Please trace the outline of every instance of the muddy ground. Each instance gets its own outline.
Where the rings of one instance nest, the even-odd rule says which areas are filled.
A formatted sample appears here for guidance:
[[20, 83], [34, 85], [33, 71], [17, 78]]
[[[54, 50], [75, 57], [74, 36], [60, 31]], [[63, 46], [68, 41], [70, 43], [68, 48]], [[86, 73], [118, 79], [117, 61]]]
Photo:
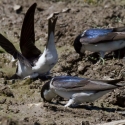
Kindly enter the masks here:
[[[90, 28], [103, 27], [107, 28], [110, 27], [119, 27], [125, 25], [125, 4], [124, 0], [115, 0], [111, 1], [107, 0], [101, 0], [98, 2], [95, 0], [90, 0], [86, 1], [82, 0], [74, 1], [76, 0], [51, 0], [53, 1], [45, 0], [0, 0], [0, 32], [6, 36], [19, 50], [19, 41], [21, 28], [24, 15], [26, 11], [31, 4], [35, 2], [38, 4], [35, 14], [35, 22], [36, 46], [43, 51], [45, 45], [47, 40], [47, 36], [48, 26], [47, 18], [52, 12], [66, 10], [65, 12], [59, 14], [59, 18], [57, 22], [55, 35], [56, 39], [60, 36], [62, 37], [56, 43], [57, 49], [59, 56], [59, 60], [55, 67], [51, 71], [53, 76], [65, 75], [69, 75], [89, 78], [96, 79], [114, 79], [119, 78], [121, 73], [124, 69], [125, 60], [122, 55], [118, 59], [117, 52], [111, 53], [106, 54], [105, 59], [105, 65], [97, 64], [98, 60], [98, 55], [88, 52], [86, 52], [85, 56], [81, 58], [79, 56], [74, 50], [72, 44], [76, 36], [81, 33], [86, 29]], [[112, 121], [116, 120], [125, 119], [125, 95], [124, 88], [117, 89], [109, 93], [93, 103], [85, 103], [77, 108], [64, 108], [63, 105], [67, 102], [65, 101], [56, 102], [53, 104], [47, 103], [43, 103], [41, 98], [40, 93], [41, 88], [45, 81], [40, 79], [32, 80], [29, 79], [25, 80], [7, 80], [15, 73], [16, 65], [11, 62], [9, 54], [6, 54], [4, 50], [0, 47], [0, 124], [3, 125], [56, 125], [93, 125]], [[22, 6], [22, 9], [14, 10], [14, 5], [18, 5]]]

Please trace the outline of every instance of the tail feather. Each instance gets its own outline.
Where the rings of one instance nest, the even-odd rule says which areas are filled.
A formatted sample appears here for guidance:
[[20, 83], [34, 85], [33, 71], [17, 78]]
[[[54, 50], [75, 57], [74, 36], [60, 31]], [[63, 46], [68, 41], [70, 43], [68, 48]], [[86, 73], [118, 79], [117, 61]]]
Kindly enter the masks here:
[[125, 32], [125, 27], [119, 27], [117, 28], [113, 28], [113, 32]]
[[121, 87], [125, 86], [125, 82], [119, 82], [121, 83], [117, 83], [116, 86]]

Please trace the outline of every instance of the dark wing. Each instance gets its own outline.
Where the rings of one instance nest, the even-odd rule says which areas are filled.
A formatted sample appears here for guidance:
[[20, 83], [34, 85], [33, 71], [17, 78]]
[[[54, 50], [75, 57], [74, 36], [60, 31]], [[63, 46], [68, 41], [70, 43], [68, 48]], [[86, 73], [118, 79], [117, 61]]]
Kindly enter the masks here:
[[38, 57], [41, 53], [41, 51], [37, 48], [36, 47], [34, 44], [35, 44], [35, 40], [34, 25], [34, 17], [35, 9], [37, 5], [35, 2], [28, 10], [25, 16], [22, 27], [21, 33], [20, 44], [20, 48], [22, 53], [24, 57], [29, 58], [34, 57]]
[[17, 59], [21, 62], [28, 66], [29, 67], [31, 67], [31, 65], [27, 59], [18, 51], [16, 49], [12, 43], [1, 34], [0, 35], [0, 45], [4, 50], [5, 48], [5, 51], [12, 55], [15, 59]]
[[[100, 91], [113, 89], [117, 87], [121, 87], [115, 83], [118, 83], [119, 81], [120, 80], [105, 80], [107, 81], [103, 80], [102, 81], [100, 80], [92, 80], [83, 78], [68, 76], [61, 76], [59, 77], [55, 77], [52, 82], [51, 84], [57, 89], [60, 90], [70, 91], [74, 90], [79, 91], [79, 90], [84, 91]], [[111, 84], [109, 84], [110, 82], [111, 81]], [[113, 84], [114, 82], [114, 86]]]
[[119, 27], [117, 28], [113, 28], [113, 32], [125, 32], [125, 27]]
[[80, 42], [83, 44], [92, 44], [111, 41], [117, 40], [120, 40], [125, 39], [125, 31], [124, 33], [125, 29], [124, 27], [119, 27], [121, 28], [106, 29], [97, 29], [87, 30], [83, 36], [81, 34]]

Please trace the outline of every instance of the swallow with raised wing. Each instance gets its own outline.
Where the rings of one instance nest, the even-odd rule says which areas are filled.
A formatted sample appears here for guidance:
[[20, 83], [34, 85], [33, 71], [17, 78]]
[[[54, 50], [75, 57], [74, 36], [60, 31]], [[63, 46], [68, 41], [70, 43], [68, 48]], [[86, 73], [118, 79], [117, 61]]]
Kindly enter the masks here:
[[69, 100], [65, 107], [74, 106], [80, 104], [84, 102], [92, 102], [109, 92], [114, 89], [120, 87], [125, 86], [125, 84], [119, 83], [124, 79], [110, 80], [93, 80], [86, 78], [82, 78], [70, 76], [58, 76], [53, 78], [48, 82], [44, 84], [41, 90], [41, 97], [42, 97], [44, 101], [48, 101], [49, 102], [57, 95], [64, 98]]
[[42, 55], [41, 51], [35, 46], [35, 42], [34, 23], [34, 17], [35, 9], [37, 5], [35, 2], [28, 10], [25, 16], [22, 27], [20, 41], [20, 45], [21, 53], [16, 49], [12, 43], [1, 34], [0, 35], [0, 45], [3, 49], [14, 57], [14, 59], [18, 59], [18, 64], [16, 74], [19, 78], [35, 78], [41, 75], [46, 75], [54, 66], [57, 62], [58, 60], [58, 56], [54, 41], [54, 32], [57, 19], [57, 16], [54, 15], [48, 19], [48, 38], [46, 46]]
[[100, 58], [103, 62], [104, 64], [104, 58], [103, 60], [106, 51], [107, 52], [108, 52], [117, 50], [125, 47], [125, 27], [121, 27], [117, 28], [101, 29], [90, 29], [86, 30], [81, 34], [77, 36], [75, 40], [73, 45], [77, 53], [82, 54], [87, 50], [88, 51], [95, 52], [99, 52], [100, 54]]

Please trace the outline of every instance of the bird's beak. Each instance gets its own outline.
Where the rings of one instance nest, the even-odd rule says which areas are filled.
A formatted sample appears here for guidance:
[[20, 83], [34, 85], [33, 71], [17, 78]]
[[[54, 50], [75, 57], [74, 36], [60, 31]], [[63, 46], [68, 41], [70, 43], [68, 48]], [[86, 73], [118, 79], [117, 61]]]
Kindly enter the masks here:
[[48, 20], [48, 38], [46, 46], [46, 49], [48, 45], [50, 40], [50, 35], [52, 32], [54, 36], [56, 22], [58, 18], [57, 14], [52, 14], [47, 18]]
[[54, 34], [56, 22], [58, 18], [58, 16], [54, 15], [50, 18], [49, 17], [48, 24], [48, 41], [49, 39], [51, 31], [52, 33], [53, 31], [53, 35]]

